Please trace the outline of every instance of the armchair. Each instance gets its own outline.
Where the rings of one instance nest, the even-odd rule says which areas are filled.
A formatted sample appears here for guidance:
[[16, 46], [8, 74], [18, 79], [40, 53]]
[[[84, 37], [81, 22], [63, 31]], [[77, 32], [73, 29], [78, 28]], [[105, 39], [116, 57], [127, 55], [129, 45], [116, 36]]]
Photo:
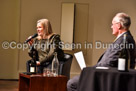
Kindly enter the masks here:
[[73, 57], [71, 54], [65, 53], [64, 56], [64, 61], [60, 61], [60, 63], [59, 74], [67, 76], [68, 80], [70, 77], [70, 73], [71, 65]]

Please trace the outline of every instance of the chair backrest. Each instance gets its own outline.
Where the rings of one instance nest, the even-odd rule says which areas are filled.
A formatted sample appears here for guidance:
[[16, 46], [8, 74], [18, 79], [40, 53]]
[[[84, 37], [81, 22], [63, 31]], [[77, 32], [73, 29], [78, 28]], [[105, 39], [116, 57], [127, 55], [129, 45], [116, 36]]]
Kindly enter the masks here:
[[59, 74], [67, 76], [68, 80], [70, 77], [70, 73], [71, 65], [73, 57], [71, 54], [65, 53], [64, 56], [64, 61], [61, 61], [60, 63]]

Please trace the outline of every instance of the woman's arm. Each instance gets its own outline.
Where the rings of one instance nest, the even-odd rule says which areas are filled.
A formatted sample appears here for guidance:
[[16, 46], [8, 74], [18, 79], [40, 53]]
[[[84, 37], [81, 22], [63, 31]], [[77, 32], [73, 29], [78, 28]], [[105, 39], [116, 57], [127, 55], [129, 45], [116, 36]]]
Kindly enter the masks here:
[[38, 52], [34, 47], [35, 42], [36, 44], [36, 40], [35, 40], [33, 44], [32, 42], [31, 46], [29, 43], [29, 46], [28, 53], [31, 58], [37, 61], [39, 60]]

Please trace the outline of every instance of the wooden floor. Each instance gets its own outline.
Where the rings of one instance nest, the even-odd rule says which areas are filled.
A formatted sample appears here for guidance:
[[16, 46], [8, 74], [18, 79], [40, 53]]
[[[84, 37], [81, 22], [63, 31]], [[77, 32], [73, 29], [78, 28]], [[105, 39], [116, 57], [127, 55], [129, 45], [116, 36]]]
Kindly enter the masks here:
[[18, 91], [18, 85], [19, 85], [18, 81], [14, 80], [13, 81], [9, 80], [0, 80], [0, 91]]

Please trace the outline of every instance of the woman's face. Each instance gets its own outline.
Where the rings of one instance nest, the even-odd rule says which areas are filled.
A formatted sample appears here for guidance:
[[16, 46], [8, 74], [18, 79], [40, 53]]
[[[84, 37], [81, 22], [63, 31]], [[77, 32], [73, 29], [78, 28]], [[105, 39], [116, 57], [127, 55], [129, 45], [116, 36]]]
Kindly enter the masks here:
[[42, 36], [46, 33], [44, 33], [44, 28], [42, 24], [41, 23], [37, 23], [37, 32], [39, 36], [44, 37]]

